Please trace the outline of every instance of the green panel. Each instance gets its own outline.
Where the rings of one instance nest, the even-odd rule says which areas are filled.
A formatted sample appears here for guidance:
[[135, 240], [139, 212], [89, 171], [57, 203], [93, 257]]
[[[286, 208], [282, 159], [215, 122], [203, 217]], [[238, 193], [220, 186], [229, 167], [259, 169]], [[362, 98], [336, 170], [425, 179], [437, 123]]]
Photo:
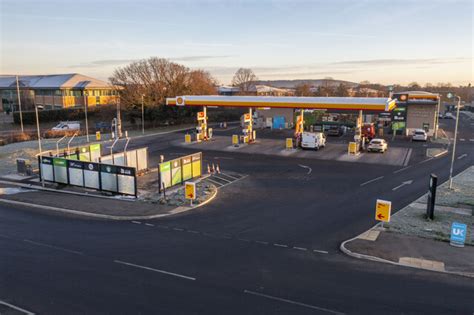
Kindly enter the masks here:
[[171, 169], [171, 165], [170, 162], [162, 162], [164, 163], [160, 163], [160, 172], [170, 171], [169, 170]]
[[192, 175], [193, 177], [197, 177], [201, 176], [201, 161], [199, 160], [192, 163]]
[[85, 152], [87, 153], [80, 153], [79, 158], [80, 161], [89, 161], [89, 152]]
[[183, 181], [185, 181], [192, 178], [193, 176], [192, 171], [192, 167], [190, 163], [183, 165]]
[[180, 168], [176, 168], [172, 170], [172, 183], [170, 184], [175, 185], [182, 183], [181, 172]]
[[53, 161], [53, 165], [57, 166], [66, 167], [67, 165], [67, 160], [62, 158], [54, 158]]
[[77, 154], [72, 154], [65, 157], [68, 159], [71, 160], [78, 160], [78, 158]]
[[91, 144], [90, 146], [90, 150], [91, 152], [95, 151], [99, 151], [99, 152], [101, 151], [101, 147], [100, 143], [96, 143], [98, 144]]

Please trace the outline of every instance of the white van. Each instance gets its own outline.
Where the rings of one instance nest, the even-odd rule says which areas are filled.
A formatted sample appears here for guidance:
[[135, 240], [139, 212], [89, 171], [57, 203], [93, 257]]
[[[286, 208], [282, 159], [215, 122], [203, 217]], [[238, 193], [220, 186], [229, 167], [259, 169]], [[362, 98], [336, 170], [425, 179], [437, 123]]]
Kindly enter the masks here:
[[302, 135], [301, 143], [301, 147], [304, 149], [313, 149], [317, 150], [320, 148], [325, 147], [326, 141], [326, 136], [321, 132], [303, 132]]
[[51, 129], [54, 131], [63, 131], [76, 130], [80, 130], [80, 123], [77, 121], [68, 121], [64, 122], [60, 122], [60, 123]]

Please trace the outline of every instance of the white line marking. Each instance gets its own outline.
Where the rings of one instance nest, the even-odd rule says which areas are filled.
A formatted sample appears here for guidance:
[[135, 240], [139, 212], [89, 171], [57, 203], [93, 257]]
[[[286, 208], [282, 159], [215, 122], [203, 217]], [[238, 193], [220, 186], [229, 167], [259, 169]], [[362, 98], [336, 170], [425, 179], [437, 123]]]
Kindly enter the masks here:
[[411, 167], [412, 166], [408, 166], [406, 167], [405, 167], [401, 169], [394, 171], [393, 174], [396, 174], [405, 170]]
[[150, 226], [153, 227], [154, 225], [155, 224], [145, 223], [146, 226]]
[[168, 229], [169, 229], [169, 227], [164, 225], [158, 225], [159, 228]]
[[173, 230], [178, 231], [184, 231], [184, 229], [180, 228], [173, 228]]
[[370, 183], [374, 182], [383, 178], [385, 177], [383, 176], [379, 176], [381, 177], [378, 177], [368, 181], [361, 184], [360, 183], [360, 187], [364, 186]]
[[459, 160], [464, 158], [468, 155], [467, 154], [463, 154], [457, 158]]
[[232, 160], [235, 158], [229, 157], [220, 157], [216, 156], [218, 157], [214, 157], [214, 159], [221, 159]]
[[306, 251], [307, 249], [308, 248], [298, 247], [293, 247], [293, 249], [297, 250]]
[[308, 166], [299, 164], [297, 165], [300, 166], [300, 167], [308, 169], [307, 175], [310, 175], [312, 171], [312, 168]]
[[141, 222], [137, 221], [131, 221], [132, 223], [137, 224], [141, 224]]
[[400, 184], [400, 185], [393, 188], [392, 191], [395, 191], [403, 187], [404, 186], [409, 185], [413, 183], [413, 180], [408, 180], [410, 181], [405, 181]]
[[273, 245], [279, 247], [288, 248], [288, 246], [283, 244], [274, 243]]
[[270, 243], [263, 241], [254, 241], [257, 243], [265, 245], [268, 245]]
[[230, 183], [233, 181], [224, 178], [217, 175], [212, 176], [214, 177], [221, 180], [228, 182], [226, 183]]
[[216, 185], [219, 185], [218, 189], [219, 188], [221, 187], [224, 186], [223, 184], [213, 180], [210, 178], [209, 178], [204, 179], [207, 180], [211, 182]]
[[403, 164], [403, 166], [407, 166], [409, 162], [412, 152], [412, 148], [411, 147], [408, 151], [407, 156], [406, 154], [405, 160]]
[[31, 312], [16, 306], [6, 302], [0, 300], [0, 305], [4, 305], [13, 309], [24, 313], [28, 315], [33, 315], [36, 313]]
[[196, 280], [196, 278], [183, 275], [158, 269], [153, 268], [139, 265], [118, 260], [114, 260], [115, 263], [125, 265], [134, 267], [142, 269], [156, 272], [181, 278], [189, 280]]
[[465, 141], [465, 139], [463, 138], [461, 139], [459, 140], [461, 141]]
[[433, 158], [429, 158], [424, 160], [420, 162], [418, 163], [421, 164], [422, 164], [427, 162], [433, 160]]
[[239, 241], [250, 242], [250, 240], [249, 239], [239, 238], [238, 239]]
[[248, 176], [249, 175], [244, 175], [246, 176], [243, 176], [240, 178], [230, 183], [228, 183], [218, 188], [221, 188], [226, 187], [226, 186], [241, 180], [247, 178]]
[[50, 248], [63, 251], [66, 252], [80, 255], [84, 255], [82, 252], [71, 250], [64, 248], [48, 244], [33, 241], [31, 240], [25, 239], [22, 241], [36, 245]]
[[234, 176], [230, 175], [226, 173], [221, 173], [221, 174], [231, 178], [235, 180], [241, 179]]
[[469, 139], [469, 141], [474, 142], [474, 139]]
[[245, 293], [269, 299], [287, 303], [304, 307], [317, 310], [326, 312], [334, 314], [345, 314], [340, 312], [316, 306], [303, 303], [273, 296], [257, 292], [246, 290], [244, 290], [244, 294]]
[[328, 254], [328, 251], [320, 250], [313, 250], [313, 252], [321, 253], [324, 254]]
[[199, 234], [199, 232], [197, 231], [191, 230], [187, 230], [187, 232], [195, 234]]

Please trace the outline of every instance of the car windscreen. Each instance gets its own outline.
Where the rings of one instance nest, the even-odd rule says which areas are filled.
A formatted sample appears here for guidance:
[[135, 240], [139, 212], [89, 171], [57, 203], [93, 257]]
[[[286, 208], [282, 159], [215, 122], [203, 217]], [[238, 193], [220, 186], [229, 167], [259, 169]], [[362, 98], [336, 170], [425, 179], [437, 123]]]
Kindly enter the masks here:
[[416, 131], [415, 134], [418, 135], [424, 135], [425, 133], [421, 131]]
[[378, 141], [371, 141], [370, 144], [380, 144], [383, 142], [376, 140]]

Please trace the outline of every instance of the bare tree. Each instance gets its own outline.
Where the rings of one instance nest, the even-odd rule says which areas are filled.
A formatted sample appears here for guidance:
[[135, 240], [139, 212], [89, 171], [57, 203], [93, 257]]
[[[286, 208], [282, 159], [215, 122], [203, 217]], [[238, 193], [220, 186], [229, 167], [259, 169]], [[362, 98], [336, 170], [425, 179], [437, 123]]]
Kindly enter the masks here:
[[173, 97], [178, 95], [193, 94], [215, 94], [215, 81], [208, 72], [198, 70], [192, 71], [188, 68], [184, 66], [162, 58], [153, 57], [148, 59], [134, 62], [124, 67], [116, 69], [113, 74], [109, 79], [112, 85], [120, 87], [121, 100], [123, 104], [127, 106], [139, 103], [143, 94], [146, 105], [151, 105], [164, 104], [166, 97]]
[[239, 68], [234, 75], [233, 79], [232, 80], [232, 85], [236, 86], [240, 88], [240, 93], [243, 94], [248, 94], [252, 85], [258, 79], [252, 70], [248, 68]]
[[306, 83], [301, 83], [303, 84], [298, 84], [295, 88], [295, 95], [298, 96], [311, 96], [315, 93], [312, 93], [310, 85]]
[[344, 84], [340, 83], [336, 89], [335, 94], [337, 95], [335, 96], [344, 97], [349, 96], [349, 93], [347, 88]]

